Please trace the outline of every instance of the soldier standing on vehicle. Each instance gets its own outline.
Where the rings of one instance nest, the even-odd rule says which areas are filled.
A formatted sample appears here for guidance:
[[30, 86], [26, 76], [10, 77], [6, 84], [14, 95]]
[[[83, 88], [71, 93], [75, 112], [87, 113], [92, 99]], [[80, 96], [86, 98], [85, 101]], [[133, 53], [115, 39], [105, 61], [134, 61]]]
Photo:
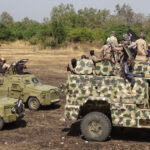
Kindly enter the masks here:
[[135, 59], [138, 60], [146, 60], [146, 55], [148, 54], [147, 51], [147, 45], [145, 40], [145, 36], [144, 32], [141, 32], [140, 39], [136, 40], [135, 42], [128, 46], [128, 48], [132, 48], [136, 46], [137, 48], [137, 54]]
[[113, 30], [110, 35], [111, 36], [107, 38], [107, 41], [111, 41], [112, 47], [115, 48], [113, 47], [118, 47], [118, 41], [116, 37], [115, 36], [115, 32]]
[[108, 60], [112, 62], [113, 63], [115, 63], [115, 59], [113, 54], [112, 43], [110, 39], [109, 40], [108, 38], [107, 43], [108, 44], [104, 45], [103, 46], [100, 50], [101, 55], [102, 53], [103, 60]]

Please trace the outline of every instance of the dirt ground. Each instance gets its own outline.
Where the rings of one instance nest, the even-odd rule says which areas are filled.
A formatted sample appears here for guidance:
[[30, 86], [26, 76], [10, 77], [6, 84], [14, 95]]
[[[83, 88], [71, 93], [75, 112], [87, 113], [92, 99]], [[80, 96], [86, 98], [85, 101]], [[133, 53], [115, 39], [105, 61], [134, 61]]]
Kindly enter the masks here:
[[[86, 141], [82, 136], [80, 132], [80, 122], [77, 122], [71, 125], [61, 121], [60, 119], [63, 117], [64, 111], [65, 99], [65, 95], [61, 94], [61, 101], [56, 105], [51, 106], [47, 107], [42, 107], [39, 111], [35, 112], [28, 109], [25, 110], [25, 117], [21, 120], [15, 123], [7, 124], [1, 132], [0, 130], [0, 150], [57, 150], [61, 149], [68, 150], [123, 150], [150, 150], [150, 129], [129, 129], [113, 128], [111, 136], [106, 142], [94, 142]], [[79, 58], [84, 52], [80, 52], [76, 50], [66, 49], [68, 50], [39, 50], [34, 47], [29, 46], [15, 43], [16, 44], [4, 45], [0, 46], [0, 55], [8, 60], [8, 63], [12, 63], [14, 60], [18, 60], [24, 58], [29, 58], [28, 66], [28, 70], [34, 74], [39, 78], [42, 83], [57, 86], [65, 82], [67, 77], [66, 66], [68, 62], [71, 58], [75, 57]]]

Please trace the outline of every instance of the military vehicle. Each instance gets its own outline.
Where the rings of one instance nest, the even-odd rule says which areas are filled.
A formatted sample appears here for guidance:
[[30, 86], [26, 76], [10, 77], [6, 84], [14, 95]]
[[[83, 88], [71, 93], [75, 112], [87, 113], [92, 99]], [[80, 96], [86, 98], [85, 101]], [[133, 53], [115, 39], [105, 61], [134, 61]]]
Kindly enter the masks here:
[[22, 118], [24, 115], [24, 105], [20, 99], [19, 100], [12, 98], [5, 97], [1, 97], [0, 100], [0, 130], [2, 129], [5, 123], [9, 123], [17, 121], [17, 119]]
[[68, 75], [66, 96], [65, 115], [66, 120], [69, 120], [73, 122], [81, 118], [81, 132], [86, 139], [88, 140], [105, 141], [111, 133], [112, 126], [124, 127], [145, 128], [150, 128], [150, 100], [149, 93], [150, 89], [149, 64], [149, 58], [144, 61], [138, 61], [134, 60], [130, 51], [126, 47], [125, 49], [126, 57], [132, 57], [133, 61], [133, 73], [141, 73], [145, 76], [140, 78], [135, 78], [135, 84], [133, 89], [133, 93], [128, 92], [131, 87], [131, 83], [127, 80], [121, 77], [121, 72], [114, 73], [113, 64], [109, 61], [103, 61], [96, 64], [95, 70], [92, 69], [93, 67], [92, 63], [87, 61], [81, 60], [77, 63], [76, 70], [76, 74], [72, 74]]
[[22, 92], [23, 96], [23, 102], [28, 105], [29, 109], [33, 110], [37, 110], [41, 107], [40, 106], [48, 105], [59, 102], [59, 92], [57, 87], [52, 86], [48, 85], [44, 85], [41, 83], [39, 81], [36, 76], [33, 75], [27, 72], [24, 72], [25, 67], [26, 68], [25, 64], [27, 61], [27, 59], [22, 59], [24, 60], [17, 61], [13, 63], [12, 64], [9, 70], [8, 70], [4, 73], [5, 74], [0, 76], [0, 96], [6, 96], [13, 98], [18, 98]]

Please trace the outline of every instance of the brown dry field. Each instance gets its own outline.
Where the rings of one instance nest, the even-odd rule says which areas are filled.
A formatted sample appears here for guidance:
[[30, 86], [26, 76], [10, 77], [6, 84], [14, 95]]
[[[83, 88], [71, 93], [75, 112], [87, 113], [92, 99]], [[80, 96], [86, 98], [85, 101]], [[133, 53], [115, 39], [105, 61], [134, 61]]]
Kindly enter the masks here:
[[[1, 132], [0, 130], [0, 150], [57, 150], [61, 149], [66, 150], [150, 150], [150, 129], [126, 129], [114, 128], [111, 137], [105, 142], [94, 142], [86, 141], [82, 136], [80, 132], [79, 126], [80, 122], [74, 123], [72, 126], [60, 120], [63, 116], [64, 112], [65, 99], [65, 95], [61, 93], [61, 101], [56, 105], [47, 107], [43, 107], [37, 112], [26, 109], [26, 113], [24, 118], [15, 123], [7, 124]], [[27, 44], [17, 42], [12, 44], [5, 44], [1, 45], [0, 50], [0, 55], [7, 59], [8, 63], [24, 58], [29, 58], [28, 66], [28, 70], [39, 78], [42, 83], [57, 86], [65, 82], [67, 77], [66, 66], [71, 58], [75, 57], [79, 58], [85, 51], [73, 50], [71, 48], [55, 50], [40, 50], [36, 47], [30, 46]]]

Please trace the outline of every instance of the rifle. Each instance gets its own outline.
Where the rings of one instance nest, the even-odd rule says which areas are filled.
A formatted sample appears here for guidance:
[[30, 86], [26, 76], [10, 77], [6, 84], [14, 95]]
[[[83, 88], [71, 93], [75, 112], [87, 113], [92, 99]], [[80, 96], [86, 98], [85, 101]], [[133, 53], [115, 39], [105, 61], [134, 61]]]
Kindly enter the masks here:
[[114, 59], [114, 64], [116, 64], [116, 61], [113, 48], [112, 44], [109, 44], [109, 48], [111, 48], [111, 52]]

